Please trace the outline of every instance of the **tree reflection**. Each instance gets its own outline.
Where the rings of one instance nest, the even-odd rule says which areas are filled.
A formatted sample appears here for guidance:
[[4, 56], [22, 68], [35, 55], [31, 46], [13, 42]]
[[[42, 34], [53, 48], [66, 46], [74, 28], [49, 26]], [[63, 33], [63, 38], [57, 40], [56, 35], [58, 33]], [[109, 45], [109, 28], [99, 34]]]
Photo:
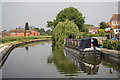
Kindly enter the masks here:
[[[111, 57], [105, 56], [102, 55], [102, 65], [105, 66], [110, 67], [108, 68], [113, 68], [113, 70], [118, 70], [116, 71], [120, 72], [120, 62], [118, 61], [113, 60]], [[111, 69], [110, 73], [111, 75], [111, 71], [112, 71]]]
[[65, 50], [65, 54], [67, 58], [73, 62], [73, 64], [74, 64], [80, 69], [80, 73], [82, 70], [83, 73], [87, 73], [88, 75], [92, 75], [97, 74], [99, 67], [99, 63], [100, 65], [101, 61], [100, 57], [94, 55], [90, 56], [91, 55], [82, 56], [82, 54], [78, 54], [71, 52], [70, 52], [65, 49], [63, 50]]
[[[77, 76], [77, 73], [87, 73], [87, 75], [97, 75], [99, 68], [99, 64], [101, 64], [101, 61], [104, 66], [106, 65], [107, 67], [108, 65], [111, 61], [110, 59], [110, 62], [100, 57], [102, 56], [88, 55], [76, 54], [64, 48], [63, 45], [59, 44], [54, 44], [53, 42], [52, 47], [52, 55], [47, 58], [47, 63], [50, 64], [54, 64], [56, 67], [59, 73], [60, 72], [62, 74], [64, 74], [66, 76]], [[112, 69], [112, 68], [117, 70], [118, 72], [119, 70], [119, 68], [118, 67], [114, 65], [115, 66], [110, 66], [112, 67], [109, 72], [109, 74], [112, 74], [113, 73], [111, 69]], [[107, 59], [109, 58], [104, 58]]]
[[24, 48], [27, 50], [28, 51], [29, 50], [28, 46]]
[[60, 72], [62, 74], [64, 74], [66, 76], [76, 76], [75, 72], [76, 73], [78, 73], [79, 69], [76, 67], [78, 66], [76, 66], [66, 57], [65, 57], [63, 49], [63, 46], [61, 45], [56, 45], [52, 44], [52, 56], [49, 56], [48, 58], [48, 62], [49, 64], [53, 63], [56, 67], [59, 73]]

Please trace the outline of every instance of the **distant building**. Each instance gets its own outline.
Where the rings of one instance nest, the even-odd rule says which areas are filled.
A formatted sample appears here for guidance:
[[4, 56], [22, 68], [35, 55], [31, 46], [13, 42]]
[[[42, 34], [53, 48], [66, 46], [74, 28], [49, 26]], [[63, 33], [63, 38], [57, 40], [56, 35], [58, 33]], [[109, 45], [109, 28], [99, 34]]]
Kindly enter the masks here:
[[9, 36], [9, 32], [5, 31], [1, 31], [3, 32], [0, 32], [0, 37]]
[[110, 39], [114, 38], [118, 40], [119, 42], [120, 40], [120, 33], [116, 34], [110, 34], [109, 37]]
[[114, 34], [116, 34], [120, 33], [120, 26], [115, 26], [114, 30]]
[[110, 33], [111, 29], [111, 27], [107, 27], [109, 28], [105, 28], [105, 32], [106, 32]]
[[92, 34], [96, 34], [97, 32], [99, 27], [93, 27], [95, 26], [91, 27], [87, 27], [89, 28], [89, 33]]
[[29, 26], [29, 30], [31, 30], [35, 28], [35, 26]]
[[110, 20], [110, 22], [106, 23], [113, 29], [117, 27], [120, 27], [120, 14], [113, 14]]
[[16, 37], [17, 36], [36, 36], [40, 35], [40, 33], [36, 31], [32, 30], [19, 29], [12, 29], [14, 30], [10, 30], [9, 35], [12, 36]]

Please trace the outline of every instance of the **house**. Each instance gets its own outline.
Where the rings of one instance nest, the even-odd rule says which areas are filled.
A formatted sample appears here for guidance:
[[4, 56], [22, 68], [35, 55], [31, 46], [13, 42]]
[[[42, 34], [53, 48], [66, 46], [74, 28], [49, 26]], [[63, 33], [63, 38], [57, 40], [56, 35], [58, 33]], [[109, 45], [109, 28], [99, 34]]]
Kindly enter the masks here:
[[99, 27], [93, 27], [95, 26], [91, 27], [87, 27], [89, 28], [89, 33], [92, 34], [96, 34], [97, 32]]
[[1, 31], [0, 33], [0, 37], [9, 36], [9, 32], [5, 31]]
[[120, 33], [120, 26], [116, 25], [118, 26], [115, 26], [114, 30], [113, 28], [114, 34], [116, 34]]
[[25, 29], [12, 29], [11, 31], [10, 29], [9, 35], [12, 36], [16, 37], [17, 36], [25, 36]]
[[40, 33], [36, 31], [32, 30], [19, 29], [12, 29], [14, 30], [10, 30], [9, 35], [12, 36], [16, 37], [25, 36], [36, 36], [40, 35]]
[[120, 14], [113, 14], [110, 20], [110, 22], [106, 23], [113, 29], [114, 33], [115, 34], [116, 34], [120, 33]]
[[104, 31], [110, 33], [111, 31], [111, 27], [108, 27], [107, 29], [106, 27]]
[[119, 42], [120, 40], [120, 33], [116, 34], [109, 34], [109, 38], [112, 39], [113, 38], [118, 40]]
[[113, 29], [116, 27], [120, 26], [120, 14], [113, 14], [110, 20], [110, 22], [106, 23]]

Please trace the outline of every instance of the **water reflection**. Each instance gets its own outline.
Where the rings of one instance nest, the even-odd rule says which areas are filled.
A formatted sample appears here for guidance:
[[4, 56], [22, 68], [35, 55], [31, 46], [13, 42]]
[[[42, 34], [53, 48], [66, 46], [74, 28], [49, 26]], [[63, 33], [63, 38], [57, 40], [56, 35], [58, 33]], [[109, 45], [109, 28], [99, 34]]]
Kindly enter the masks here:
[[64, 49], [65, 53], [65, 55], [68, 59], [72, 61], [72, 63], [78, 67], [80, 72], [87, 73], [88, 75], [92, 75], [97, 74], [99, 67], [100, 62], [101, 63], [100, 57], [96, 56], [92, 55], [94, 56], [89, 56], [85, 55], [87, 56], [82, 56], [82, 54], [77, 55], [79, 54], [72, 55], [74, 54], [72, 54], [68, 51]]
[[[101, 61], [102, 65], [110, 68], [111, 69], [112, 67], [115, 71], [116, 70], [120, 72], [120, 61], [116, 61], [109, 57], [110, 56], [102, 55], [101, 57]], [[110, 73], [112, 73], [111, 70]]]
[[[52, 55], [50, 56], [48, 56], [47, 61], [48, 64], [54, 64], [56, 67], [59, 73], [60, 72], [62, 74], [64, 74], [66, 76], [79, 76], [79, 74], [86, 73], [88, 75], [98, 75], [99, 71], [98, 73], [101, 63], [104, 67], [105, 66], [109, 67], [109, 72], [109, 74], [113, 74], [114, 71], [111, 69], [115, 69], [115, 70], [119, 71], [118, 68], [118, 64], [116, 63], [117, 64], [110, 63], [111, 61], [106, 62], [106, 60], [105, 59], [108, 59], [105, 57], [103, 55], [101, 59], [101, 56], [97, 56], [93, 55], [89, 56], [88, 55], [76, 54], [65, 49], [64, 50], [62, 45], [56, 45], [52, 44]], [[110, 67], [108, 66], [111, 65], [113, 65], [113, 66]], [[104, 60], [103, 58], [104, 58], [105, 58]]]
[[66, 76], [76, 76], [78, 75], [74, 73], [78, 73], [79, 69], [79, 68], [72, 63], [68, 58], [64, 56], [63, 46], [61, 45], [52, 45], [52, 55], [48, 57], [48, 61], [46, 61], [50, 64], [52, 64], [53, 63], [56, 67], [59, 73], [60, 72], [62, 74], [64, 74]]
[[27, 47], [24, 48], [28, 51], [29, 49], [28, 45]]
[[[13, 50], [9, 56], [2, 69], [3, 72], [2, 77], [7, 78], [72, 78], [70, 77], [75, 78], [114, 78], [119, 77], [118, 75], [120, 71], [120, 69], [117, 62], [115, 62], [107, 57], [103, 56], [99, 57], [92, 56], [74, 55], [74, 53], [72, 53], [64, 48], [63, 45], [54, 45], [53, 43], [51, 47], [51, 42], [40, 45], [42, 44], [40, 43], [36, 43], [23, 46], [20, 47]], [[35, 45], [34, 46], [34, 47], [31, 46]], [[25, 54], [28, 53], [30, 54]]]

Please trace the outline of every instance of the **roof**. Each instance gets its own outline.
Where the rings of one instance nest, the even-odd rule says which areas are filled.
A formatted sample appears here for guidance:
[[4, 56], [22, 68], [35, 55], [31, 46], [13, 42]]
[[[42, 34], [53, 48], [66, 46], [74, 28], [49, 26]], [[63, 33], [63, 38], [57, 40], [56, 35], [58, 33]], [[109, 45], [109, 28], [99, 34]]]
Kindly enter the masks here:
[[114, 29], [115, 28], [120, 28], [120, 25], [115, 25]]
[[95, 39], [97, 38], [83, 38], [85, 39], [81, 39], [84, 40]]
[[[29, 33], [35, 30], [30, 29], [32, 30], [19, 29], [13, 29], [9, 31], [12, 32], [27, 32]], [[35, 32], [37, 32], [36, 30]]]
[[26, 30], [26, 32], [31, 32], [33, 30]]
[[1, 33], [0, 31], [0, 35], [5, 36], [9, 36], [9, 33], [4, 31], [2, 31]]
[[113, 14], [110, 20], [120, 20], [120, 14]]
[[25, 29], [13, 29], [11, 30], [9, 31], [11, 32], [25, 32]]
[[98, 29], [100, 27], [96, 27], [92, 26], [94, 27], [87, 27], [90, 29]]

